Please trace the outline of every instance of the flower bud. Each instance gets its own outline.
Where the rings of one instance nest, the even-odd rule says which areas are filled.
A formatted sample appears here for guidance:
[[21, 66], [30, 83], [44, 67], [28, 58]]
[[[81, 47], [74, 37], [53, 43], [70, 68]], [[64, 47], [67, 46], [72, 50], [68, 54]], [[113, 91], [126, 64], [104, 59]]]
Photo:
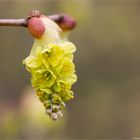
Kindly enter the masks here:
[[76, 22], [74, 18], [65, 14], [61, 13], [63, 14], [58, 15], [62, 17], [63, 18], [59, 18], [61, 19], [55, 22], [60, 26], [61, 29], [65, 31], [69, 30], [73, 30], [71, 29], [75, 28], [76, 24]]
[[32, 36], [38, 39], [41, 38], [42, 34], [43, 35], [45, 31], [45, 26], [41, 19], [38, 17], [31, 17], [33, 18], [29, 18], [27, 21], [28, 29]]

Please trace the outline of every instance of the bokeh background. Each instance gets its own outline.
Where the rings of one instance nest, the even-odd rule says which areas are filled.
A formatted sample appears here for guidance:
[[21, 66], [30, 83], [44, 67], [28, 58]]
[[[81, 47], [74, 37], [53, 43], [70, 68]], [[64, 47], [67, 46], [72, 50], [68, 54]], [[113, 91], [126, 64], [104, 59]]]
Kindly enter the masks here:
[[51, 121], [45, 114], [43, 105], [38, 100], [30, 83], [30, 76], [22, 64], [22, 60], [29, 54], [31, 47], [33, 43], [33, 39], [25, 28], [15, 27], [0, 27], [0, 110], [0, 139], [126, 139], [130, 138], [137, 139], [140, 135], [140, 1], [132, 0], [97, 0], [43, 0], [0, 0], [0, 18], [23, 18], [27, 16], [27, 13], [33, 9], [37, 9], [48, 15], [63, 12], [73, 16], [78, 22], [76, 29], [71, 32], [70, 40], [75, 43], [77, 47], [77, 51], [75, 54], [75, 61], [78, 78], [77, 82], [73, 87], [75, 94], [75, 99], [67, 103], [67, 107], [64, 113], [64, 117], [56, 122]]

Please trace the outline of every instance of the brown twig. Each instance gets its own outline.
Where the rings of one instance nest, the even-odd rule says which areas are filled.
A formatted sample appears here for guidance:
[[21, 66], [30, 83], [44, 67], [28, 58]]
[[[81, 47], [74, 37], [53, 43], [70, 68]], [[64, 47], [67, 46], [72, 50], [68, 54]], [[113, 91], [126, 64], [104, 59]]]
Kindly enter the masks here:
[[26, 19], [0, 19], [0, 26], [20, 26], [27, 27], [27, 23]]
[[[27, 19], [0, 19], [0, 26], [18, 26], [27, 27]], [[63, 19], [63, 15], [58, 15], [60, 14], [56, 15], [52, 15], [48, 16], [49, 18], [53, 20], [53, 21], [57, 23], [58, 22]]]
[[[57, 14], [48, 16], [48, 18], [49, 18], [58, 24], [64, 31], [73, 29], [74, 27], [75, 29], [76, 23], [75, 19], [71, 17], [68, 15], [61, 13], [62, 14]], [[0, 19], [0, 26], [16, 26], [27, 27], [28, 25], [28, 19], [32, 18], [33, 17], [40, 17], [42, 15], [40, 11], [36, 10], [32, 10], [28, 15], [29, 16], [25, 19]]]

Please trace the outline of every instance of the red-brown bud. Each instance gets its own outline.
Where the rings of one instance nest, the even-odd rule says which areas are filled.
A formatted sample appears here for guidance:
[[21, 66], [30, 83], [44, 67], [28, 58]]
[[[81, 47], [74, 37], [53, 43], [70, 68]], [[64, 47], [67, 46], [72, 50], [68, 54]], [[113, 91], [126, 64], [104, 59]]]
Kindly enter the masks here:
[[27, 23], [28, 29], [32, 36], [38, 39], [44, 34], [45, 30], [45, 26], [43, 22], [40, 18], [41, 17], [32, 17], [28, 19], [27, 18]]
[[71, 29], [75, 28], [76, 24], [76, 22], [74, 18], [65, 14], [61, 14], [58, 16], [62, 18], [58, 18], [60, 19], [55, 21], [61, 28], [62, 29], [65, 31], [69, 30], [73, 30]]

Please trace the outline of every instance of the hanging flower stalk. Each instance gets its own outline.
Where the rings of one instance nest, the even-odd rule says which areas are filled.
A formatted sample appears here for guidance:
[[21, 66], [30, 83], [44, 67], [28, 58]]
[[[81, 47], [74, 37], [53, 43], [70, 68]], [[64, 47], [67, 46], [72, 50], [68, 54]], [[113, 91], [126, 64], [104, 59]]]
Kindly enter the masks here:
[[72, 85], [76, 82], [77, 78], [75, 71], [75, 66], [73, 62], [73, 53], [77, 50], [74, 44], [68, 40], [68, 34], [70, 30], [74, 28], [76, 24], [75, 20], [71, 17], [67, 15], [63, 14], [59, 14], [53, 15], [47, 17], [43, 15], [37, 10], [33, 10], [29, 15], [28, 19], [0, 19], [0, 26], [15, 26], [19, 27], [19, 26], [28, 28], [31, 34], [35, 39], [33, 46], [29, 55], [23, 62], [25, 64], [26, 68], [31, 74], [31, 82], [36, 91], [36, 93], [40, 100], [44, 105], [47, 113], [53, 120], [57, 120], [58, 118], [63, 116], [62, 114], [62, 110], [65, 106], [66, 101], [70, 100], [74, 97], [73, 92], [71, 89]]
[[31, 74], [31, 82], [33, 87], [35, 88], [37, 96], [38, 96], [40, 101], [44, 104], [46, 111], [46, 112], [53, 120], [57, 120], [58, 118], [63, 116], [62, 114], [62, 110], [65, 106], [66, 102], [74, 97], [73, 92], [71, 89], [72, 85], [76, 82], [77, 78], [76, 74], [75, 73], [75, 66], [73, 62], [73, 54], [76, 50], [76, 48], [74, 44], [67, 39], [67, 34], [71, 28], [72, 29], [75, 25], [75, 21], [70, 17], [62, 15], [65, 17], [56, 23], [47, 17], [43, 15], [38, 12], [32, 12], [27, 20], [27, 26], [30, 32], [35, 39], [31, 51], [29, 55], [23, 62], [25, 64], [26, 68]]

